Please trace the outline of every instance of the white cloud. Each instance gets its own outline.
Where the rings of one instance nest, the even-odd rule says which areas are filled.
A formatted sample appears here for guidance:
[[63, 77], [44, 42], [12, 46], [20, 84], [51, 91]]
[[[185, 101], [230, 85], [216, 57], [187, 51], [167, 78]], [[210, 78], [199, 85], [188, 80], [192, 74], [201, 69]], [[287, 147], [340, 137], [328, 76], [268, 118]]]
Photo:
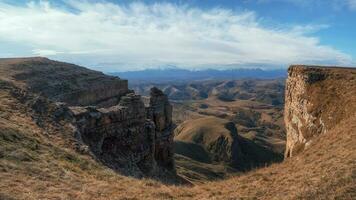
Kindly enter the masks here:
[[356, 10], [356, 0], [348, 0], [348, 4], [350, 8], [350, 9], [355, 10]]
[[321, 1], [319, 0], [257, 0], [258, 3], [265, 3], [276, 2], [287, 3], [291, 3], [297, 5], [308, 5], [316, 1]]
[[47, 2], [41, 1], [37, 3], [31, 3], [24, 7], [0, 3], [0, 40], [7, 41], [33, 47], [32, 54], [43, 55], [90, 65], [105, 63], [111, 67], [117, 65], [117, 69], [172, 64], [183, 66], [203, 66], [235, 64], [240, 65], [252, 63], [258, 63], [272, 65], [285, 65], [293, 63], [316, 63], [347, 64], [351, 62], [351, 57], [331, 47], [321, 45], [317, 37], [311, 37], [309, 33], [325, 26], [298, 26], [287, 28], [266, 27], [259, 23], [259, 19], [254, 12], [248, 11], [236, 13], [230, 10], [217, 8], [208, 10], [170, 4], [159, 4], [147, 5], [139, 3], [135, 3], [125, 6], [108, 3], [90, 3], [83, 1], [69, 1], [68, 5], [75, 13], [62, 8], [54, 7]]
[[352, 10], [356, 10], [356, 0], [257, 0], [258, 3], [268, 3], [273, 2], [288, 3], [292, 4], [306, 8], [307, 7], [319, 8], [322, 6], [330, 7], [331, 8], [335, 10], [342, 10], [347, 9]]

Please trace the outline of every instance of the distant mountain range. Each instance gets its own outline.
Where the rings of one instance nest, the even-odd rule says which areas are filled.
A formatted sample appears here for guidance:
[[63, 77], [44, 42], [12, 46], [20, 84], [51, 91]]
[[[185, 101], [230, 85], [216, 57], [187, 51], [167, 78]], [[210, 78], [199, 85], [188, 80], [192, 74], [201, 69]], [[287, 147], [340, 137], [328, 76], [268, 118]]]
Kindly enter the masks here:
[[263, 79], [267, 79], [284, 78], [287, 76], [287, 69], [281, 69], [265, 70], [257, 68], [253, 69], [233, 69], [219, 70], [211, 69], [195, 71], [191, 70], [175, 68], [169, 68], [167, 69], [149, 69], [137, 71], [120, 72], [108, 73], [111, 75], [117, 76], [121, 78], [130, 80], [131, 83], [136, 82], [150, 82], [154, 83], [169, 82], [185, 81], [200, 80], [231, 80], [247, 78]]

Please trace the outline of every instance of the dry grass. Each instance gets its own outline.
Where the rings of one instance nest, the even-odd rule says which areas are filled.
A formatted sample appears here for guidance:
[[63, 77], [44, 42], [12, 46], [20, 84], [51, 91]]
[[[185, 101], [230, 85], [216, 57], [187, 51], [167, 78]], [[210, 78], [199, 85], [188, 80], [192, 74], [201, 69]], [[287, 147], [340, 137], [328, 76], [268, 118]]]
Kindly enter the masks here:
[[233, 138], [232, 134], [237, 135], [237, 132], [233, 133], [226, 127], [229, 121], [220, 118], [212, 117], [206, 117], [193, 120], [189, 120], [181, 124], [176, 130], [175, 140], [198, 143], [209, 144], [215, 141], [222, 136], [230, 140], [234, 139]]
[[[244, 137], [247, 137], [260, 145], [272, 150], [272, 151], [283, 154], [285, 149], [285, 132], [283, 116], [283, 110], [275, 106], [267, 105], [259, 102], [248, 100], [222, 101], [214, 97], [202, 100], [186, 101], [183, 103], [174, 103], [174, 111], [173, 118], [178, 125], [185, 121], [189, 121], [209, 116], [228, 120], [234, 122], [238, 130], [238, 134]], [[244, 115], [242, 117], [237, 115], [237, 113], [241, 113], [242, 111]], [[206, 105], [208, 108], [200, 108], [201, 105]], [[249, 134], [250, 131], [255, 131], [253, 135]]]
[[[222, 194], [214, 197], [220, 198], [231, 197], [256, 197], [259, 199], [334, 199], [337, 197], [341, 199], [351, 199], [355, 198], [355, 183], [356, 155], [355, 151], [356, 141], [356, 125], [349, 124], [356, 120], [356, 116], [344, 122], [331, 131], [327, 134], [320, 136], [319, 140], [299, 156], [287, 160], [280, 164], [275, 164], [269, 167], [250, 172], [246, 175], [228, 180], [219, 182], [210, 183], [199, 188], [199, 191], [214, 187], [217, 191], [221, 191]], [[206, 197], [202, 192], [201, 197]], [[232, 187], [225, 187], [227, 185]]]
[[51, 126], [44, 128], [38, 126], [31, 117], [24, 106], [10, 95], [6, 89], [0, 89], [0, 199], [15, 199], [32, 200], [47, 199], [60, 200], [75, 199], [84, 200], [97, 199], [101, 200], [134, 199], [356, 199], [356, 116], [354, 112], [349, 113], [347, 118], [342, 120], [326, 133], [319, 136], [314, 141], [304, 152], [279, 164], [274, 164], [268, 167], [257, 169], [242, 175], [219, 181], [213, 181], [193, 186], [182, 186], [166, 185], [154, 180], [146, 179], [139, 180], [117, 174], [100, 164], [88, 155], [82, 155], [75, 151], [72, 144], [71, 132]]
[[7, 110], [6, 118], [3, 111], [0, 120], [1, 145], [0, 162], [0, 197], [4, 199], [104, 199], [236, 199], [241, 198], [256, 199], [351, 199], [355, 198], [355, 178], [356, 156], [355, 152], [356, 140], [355, 125], [356, 116], [337, 125], [334, 129], [323, 135], [303, 153], [280, 164], [274, 164], [268, 167], [252, 171], [244, 175], [221, 181], [210, 182], [193, 186], [169, 186], [153, 180], [139, 180], [119, 175], [99, 164], [87, 155], [81, 155], [63, 145], [54, 133], [47, 133], [32, 122], [31, 118], [17, 111], [19, 104], [12, 99], [7, 98], [2, 91], [1, 104], [2, 111]]

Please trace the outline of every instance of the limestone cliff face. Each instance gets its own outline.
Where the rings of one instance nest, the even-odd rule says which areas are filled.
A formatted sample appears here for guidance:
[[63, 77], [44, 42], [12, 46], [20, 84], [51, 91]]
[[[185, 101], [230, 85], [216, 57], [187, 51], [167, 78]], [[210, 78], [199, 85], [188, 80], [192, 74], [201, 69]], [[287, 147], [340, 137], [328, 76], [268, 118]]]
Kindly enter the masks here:
[[287, 139], [285, 157], [290, 157], [296, 155], [304, 149], [312, 142], [314, 142], [314, 138], [321, 134], [325, 134], [342, 120], [349, 117], [355, 113], [355, 107], [356, 95], [356, 70], [351, 68], [322, 67], [310, 66], [291, 66], [288, 71], [288, 78], [286, 82], [285, 105], [285, 122], [287, 134]]

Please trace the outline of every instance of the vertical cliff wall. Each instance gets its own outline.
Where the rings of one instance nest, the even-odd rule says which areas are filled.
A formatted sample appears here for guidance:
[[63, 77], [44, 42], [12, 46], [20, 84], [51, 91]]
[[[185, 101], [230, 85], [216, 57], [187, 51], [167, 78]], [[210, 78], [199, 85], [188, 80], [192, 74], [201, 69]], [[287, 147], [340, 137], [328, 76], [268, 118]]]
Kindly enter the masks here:
[[295, 65], [288, 68], [288, 77], [286, 82], [285, 105], [285, 122], [287, 134], [287, 139], [285, 157], [290, 157], [295, 155], [307, 148], [310, 143], [314, 142], [314, 138], [321, 134], [325, 134], [341, 121], [355, 114], [356, 106], [356, 69], [352, 68], [322, 67], [313, 66]]

